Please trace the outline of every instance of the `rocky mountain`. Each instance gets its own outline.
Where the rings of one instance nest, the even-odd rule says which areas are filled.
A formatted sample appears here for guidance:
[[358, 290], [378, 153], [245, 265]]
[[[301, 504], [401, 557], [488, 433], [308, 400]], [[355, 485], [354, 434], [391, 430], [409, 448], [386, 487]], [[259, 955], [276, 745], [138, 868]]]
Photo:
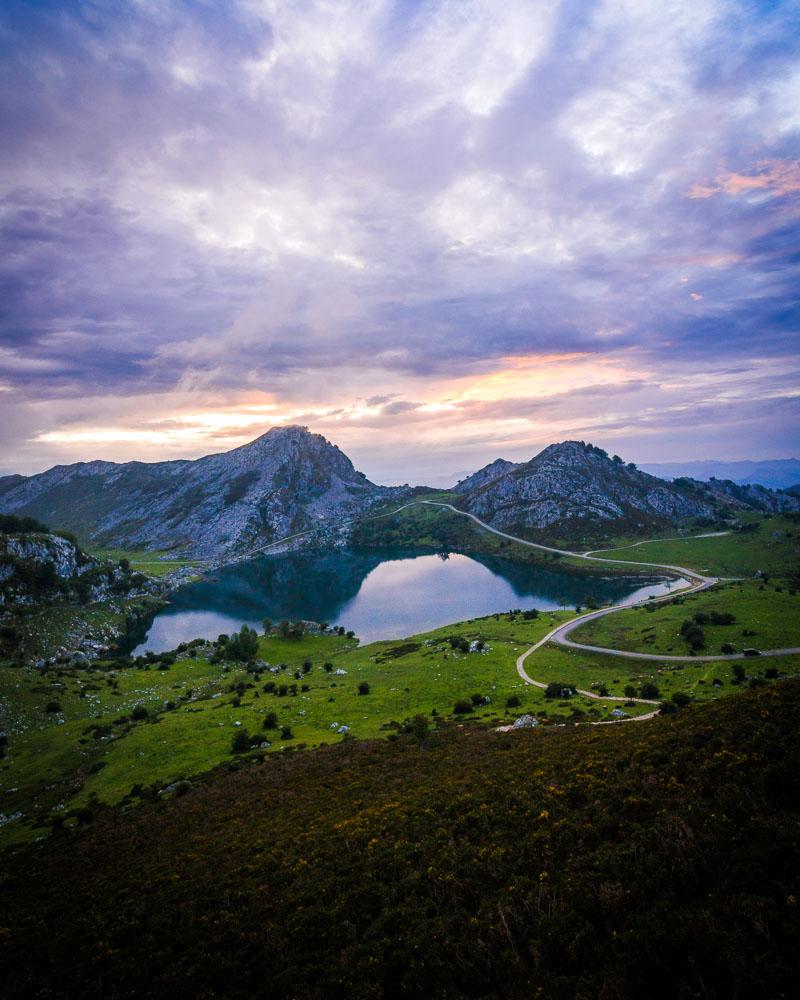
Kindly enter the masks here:
[[0, 515], [0, 609], [63, 600], [86, 603], [104, 600], [110, 596], [149, 593], [156, 585], [139, 574], [131, 572], [127, 565], [98, 560], [84, 552], [73, 539], [53, 532], [29, 518], [20, 518]]
[[323, 437], [298, 426], [275, 427], [252, 442], [228, 452], [198, 459], [150, 463], [132, 462], [121, 464], [100, 461], [55, 467], [37, 476], [0, 478], [0, 511], [29, 515], [75, 533], [83, 543], [97, 547], [161, 550], [201, 557], [234, 557], [271, 541], [324, 524], [329, 526], [364, 513], [373, 503], [404, 492], [380, 487], [368, 481], [339, 449]]
[[520, 464], [501, 459], [496, 460], [460, 481], [453, 488], [453, 492], [467, 494], [485, 486], [497, 479], [520, 468]]
[[569, 441], [549, 446], [527, 463], [509, 468], [498, 476], [493, 473], [501, 465], [496, 461], [460, 484], [461, 506], [494, 526], [534, 536], [569, 538], [574, 535], [594, 536], [605, 531], [617, 533], [642, 531], [693, 518], [719, 517], [724, 508], [771, 510], [798, 509], [796, 498], [759, 487], [737, 487], [734, 483], [710, 485], [687, 479], [669, 482], [647, 474], [598, 448], [580, 441]]

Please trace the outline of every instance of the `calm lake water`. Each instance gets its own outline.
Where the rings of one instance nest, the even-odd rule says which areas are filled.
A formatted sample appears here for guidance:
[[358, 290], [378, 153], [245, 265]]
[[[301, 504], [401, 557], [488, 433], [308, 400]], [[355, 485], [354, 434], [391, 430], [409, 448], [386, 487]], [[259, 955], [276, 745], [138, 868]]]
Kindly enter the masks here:
[[657, 581], [643, 586], [642, 578], [602, 577], [546, 568], [520, 566], [504, 559], [450, 553], [446, 555], [414, 554], [405, 550], [363, 553], [339, 552], [281, 554], [223, 568], [199, 582], [187, 585], [173, 595], [170, 606], [155, 617], [144, 641], [133, 650], [134, 654], [166, 651], [194, 638], [216, 638], [219, 633], [236, 631], [243, 623], [260, 627], [263, 618], [319, 621], [351, 628], [363, 642], [403, 637], [458, 621], [516, 608], [548, 610], [584, 603], [590, 595], [605, 603], [640, 600], [667, 592], [673, 584]]

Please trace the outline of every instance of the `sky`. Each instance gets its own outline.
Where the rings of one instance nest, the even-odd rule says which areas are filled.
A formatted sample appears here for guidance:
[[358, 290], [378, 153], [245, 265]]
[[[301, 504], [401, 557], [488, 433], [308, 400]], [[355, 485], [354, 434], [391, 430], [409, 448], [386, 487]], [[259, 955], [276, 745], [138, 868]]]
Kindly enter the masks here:
[[336, 442], [374, 482], [443, 485], [497, 457], [525, 460], [555, 440], [585, 439], [636, 462], [797, 456], [800, 388], [800, 2], [712, 0], [441, 0], [434, 2], [371, 0], [98, 0], [6, 1], [0, 7], [0, 473], [33, 473], [65, 461], [190, 458], [235, 447], [278, 424], [300, 423]]

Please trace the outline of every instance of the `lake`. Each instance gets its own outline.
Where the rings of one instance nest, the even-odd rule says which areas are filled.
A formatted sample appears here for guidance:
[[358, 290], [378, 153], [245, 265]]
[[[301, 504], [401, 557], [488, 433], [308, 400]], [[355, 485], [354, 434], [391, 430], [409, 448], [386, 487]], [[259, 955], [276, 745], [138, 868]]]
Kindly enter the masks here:
[[349, 551], [287, 553], [221, 568], [200, 581], [181, 587], [172, 597], [170, 605], [155, 616], [144, 640], [133, 651], [134, 655], [148, 651], [162, 652], [194, 638], [212, 638], [238, 630], [243, 622], [261, 629], [262, 620], [301, 619], [340, 625], [355, 632], [362, 642], [400, 638], [463, 620], [517, 608], [550, 610], [584, 604], [591, 595], [603, 603], [631, 603], [668, 592], [676, 584], [630, 577], [604, 577], [536, 566], [525, 566], [499, 558], [452, 553], [437, 555], [404, 551], [360, 552]]

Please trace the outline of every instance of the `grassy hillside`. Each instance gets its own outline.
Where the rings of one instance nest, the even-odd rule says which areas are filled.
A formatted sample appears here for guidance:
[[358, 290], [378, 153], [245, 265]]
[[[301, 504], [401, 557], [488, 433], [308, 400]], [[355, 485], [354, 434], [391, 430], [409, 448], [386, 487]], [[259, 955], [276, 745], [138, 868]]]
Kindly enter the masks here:
[[[469, 724], [507, 721], [526, 711], [554, 721], [603, 720], [616, 705], [575, 697], [566, 702], [549, 701], [542, 690], [524, 685], [513, 667], [517, 654], [570, 614], [559, 611], [529, 622], [520, 616], [499, 615], [463, 623], [399, 641], [374, 643], [360, 648], [347, 638], [308, 635], [299, 640], [260, 637], [258, 654], [271, 665], [284, 665], [278, 672], [247, 673], [243, 664], [212, 662], [207, 652], [194, 655], [191, 650], [137, 667], [120, 667], [113, 661], [95, 663], [91, 670], [62, 667], [43, 672], [27, 668], [0, 668], [0, 729], [9, 735], [5, 758], [0, 761], [0, 789], [6, 814], [21, 816], [0, 828], [0, 843], [31, 838], [67, 817], [90, 802], [120, 803], [136, 785], [161, 787], [209, 769], [232, 758], [232, 738], [243, 729], [270, 754], [292, 747], [313, 747], [351, 737], [367, 738], [392, 735], [403, 721], [421, 712], [433, 723], [455, 717], [455, 702], [488, 699], [457, 718]], [[449, 638], [486, 641], [485, 651], [468, 653], [452, 648]], [[132, 718], [137, 705], [148, 711], [145, 720]], [[267, 714], [275, 714], [275, 727], [263, 729]], [[369, 694], [359, 694], [360, 683], [369, 684]], [[284, 727], [291, 729], [291, 738], [280, 738]], [[514, 707], [505, 707], [509, 698], [518, 699]]]
[[[435, 552], [445, 551], [474, 552], [503, 556], [521, 564], [542, 565], [567, 571], [577, 569], [582, 573], [610, 574], [617, 571], [612, 567], [594, 565], [585, 561], [537, 549], [503, 538], [483, 529], [469, 518], [445, 509], [419, 504], [398, 511], [394, 505], [387, 506], [387, 513], [363, 519], [354, 526], [350, 544], [355, 548], [383, 548], [406, 547], [414, 549], [428, 549]], [[460, 498], [455, 494], [435, 494], [424, 498], [458, 505]], [[618, 570], [627, 574], [637, 572], [635, 568]]]
[[[725, 644], [739, 652], [745, 648], [770, 649], [800, 646], [800, 593], [784, 584], [751, 580], [720, 583], [711, 589], [651, 607], [629, 609], [590, 621], [576, 629], [570, 637], [577, 642], [640, 652], [690, 655], [694, 647], [697, 654], [717, 655]], [[704, 645], [693, 647], [687, 630], [681, 633], [683, 623], [698, 616]], [[722, 620], [732, 615], [734, 620], [727, 624]]]
[[11, 996], [202, 997], [384, 998], [708, 998], [793, 996], [800, 967], [800, 882], [795, 861], [800, 822], [800, 683], [792, 680], [641, 725], [508, 733], [451, 729], [422, 739], [402, 735], [396, 742], [356, 741], [310, 753], [257, 758], [169, 800], [102, 815], [86, 835], [68, 835], [4, 856], [0, 893], [0, 990]]
[[679, 565], [720, 576], [751, 576], [759, 571], [770, 574], [783, 575], [800, 571], [800, 524], [796, 518], [783, 516], [765, 517], [753, 517], [747, 520], [751, 530], [734, 532], [716, 537], [694, 537], [648, 542], [595, 553], [638, 562], [656, 562]]

